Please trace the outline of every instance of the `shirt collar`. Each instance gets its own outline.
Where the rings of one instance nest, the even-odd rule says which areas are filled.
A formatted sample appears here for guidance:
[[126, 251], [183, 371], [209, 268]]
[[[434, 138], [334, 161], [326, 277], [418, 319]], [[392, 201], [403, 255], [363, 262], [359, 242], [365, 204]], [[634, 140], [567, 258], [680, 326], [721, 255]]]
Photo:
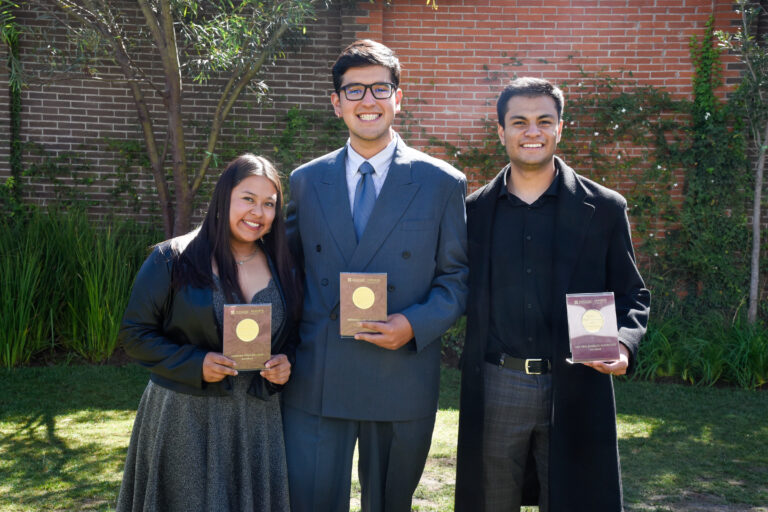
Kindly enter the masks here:
[[353, 173], [356, 173], [361, 164], [367, 160], [373, 166], [375, 174], [382, 174], [384, 170], [388, 169], [393, 159], [399, 137], [395, 132], [391, 142], [377, 154], [370, 158], [366, 159], [354, 150], [351, 145], [349, 139], [347, 142], [347, 151], [348, 169], [351, 169]]
[[[548, 196], [552, 196], [556, 197], [558, 194], [559, 185], [561, 173], [559, 164], [557, 160], [555, 160], [555, 169], [556, 173], [552, 182], [542, 195], [541, 197]], [[512, 198], [513, 194], [509, 193], [507, 185], [508, 181], [509, 167], [503, 175], [503, 185], [499, 191], [499, 197], [508, 197]]]

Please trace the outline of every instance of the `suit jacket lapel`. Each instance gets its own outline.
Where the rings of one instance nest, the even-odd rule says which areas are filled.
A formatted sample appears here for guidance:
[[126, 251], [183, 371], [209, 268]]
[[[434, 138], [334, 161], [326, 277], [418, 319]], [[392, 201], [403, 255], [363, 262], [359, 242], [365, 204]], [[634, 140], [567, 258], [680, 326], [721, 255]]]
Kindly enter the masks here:
[[554, 274], [552, 299], [554, 307], [552, 308], [553, 320], [552, 326], [557, 326], [561, 322], [564, 309], [564, 296], [567, 292], [576, 263], [581, 252], [587, 230], [595, 208], [589, 201], [585, 190], [579, 183], [575, 172], [558, 158], [561, 175], [561, 184], [558, 192], [555, 231], [556, 236], [554, 246], [553, 270]]
[[334, 163], [325, 169], [322, 179], [316, 183], [316, 190], [320, 207], [326, 219], [328, 230], [335, 241], [347, 264], [357, 245], [349, 200], [346, 178], [346, 148], [338, 153]]
[[[362, 271], [374, 256], [406, 211], [421, 186], [412, 181], [411, 161], [407, 156], [405, 144], [400, 140], [397, 145], [394, 157], [386, 178], [375, 204], [366, 228], [349, 261], [349, 268], [353, 271]], [[351, 234], [354, 240], [354, 228]]]

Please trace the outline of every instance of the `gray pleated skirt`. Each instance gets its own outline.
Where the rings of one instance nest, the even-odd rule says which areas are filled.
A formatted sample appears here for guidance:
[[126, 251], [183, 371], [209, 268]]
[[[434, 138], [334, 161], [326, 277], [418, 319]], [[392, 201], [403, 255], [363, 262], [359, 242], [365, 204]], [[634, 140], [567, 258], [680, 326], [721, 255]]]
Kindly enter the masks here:
[[150, 382], [145, 390], [140, 402], [129, 446], [121, 489], [117, 503], [117, 511], [173, 512], [208, 511], [289, 511], [287, 474], [279, 397], [275, 395], [264, 401], [246, 393], [253, 374], [242, 373], [233, 379], [234, 387], [232, 396], [214, 397], [195, 396], [176, 392]]

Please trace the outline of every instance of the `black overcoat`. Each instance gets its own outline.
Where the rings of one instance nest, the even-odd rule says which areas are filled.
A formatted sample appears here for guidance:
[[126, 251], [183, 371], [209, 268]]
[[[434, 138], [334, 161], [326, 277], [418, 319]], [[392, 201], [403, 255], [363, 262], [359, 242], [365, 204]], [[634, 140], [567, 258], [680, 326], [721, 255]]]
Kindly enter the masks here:
[[[553, 358], [553, 391], [550, 445], [550, 511], [610, 512], [623, 510], [612, 377], [580, 364], [571, 365], [566, 360], [569, 354], [565, 293], [614, 291], [620, 340], [630, 351], [630, 372], [634, 365], [639, 343], [646, 329], [651, 298], [636, 267], [625, 201], [621, 195], [578, 175], [557, 158], [562, 180], [558, 191], [553, 264], [553, 297], [559, 298], [552, 308]], [[468, 247], [470, 268], [466, 342], [461, 362], [462, 373], [455, 511], [484, 511], [482, 498], [483, 369], [490, 308], [490, 240], [496, 202], [508, 166], [488, 184], [467, 198]], [[526, 470], [526, 490], [523, 503], [536, 505], [538, 493], [535, 468], [530, 465]]]

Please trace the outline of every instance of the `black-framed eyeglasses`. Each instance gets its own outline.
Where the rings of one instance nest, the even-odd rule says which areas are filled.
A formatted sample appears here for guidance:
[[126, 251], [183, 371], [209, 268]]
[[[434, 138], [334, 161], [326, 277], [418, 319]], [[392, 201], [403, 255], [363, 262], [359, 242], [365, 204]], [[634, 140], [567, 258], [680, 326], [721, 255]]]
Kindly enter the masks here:
[[374, 98], [380, 100], [390, 98], [394, 92], [396, 88], [395, 84], [386, 82], [376, 82], [378, 83], [368, 84], [353, 83], [340, 87], [340, 90], [344, 92], [346, 99], [350, 101], [359, 101], [363, 99], [368, 88], [371, 92]]

